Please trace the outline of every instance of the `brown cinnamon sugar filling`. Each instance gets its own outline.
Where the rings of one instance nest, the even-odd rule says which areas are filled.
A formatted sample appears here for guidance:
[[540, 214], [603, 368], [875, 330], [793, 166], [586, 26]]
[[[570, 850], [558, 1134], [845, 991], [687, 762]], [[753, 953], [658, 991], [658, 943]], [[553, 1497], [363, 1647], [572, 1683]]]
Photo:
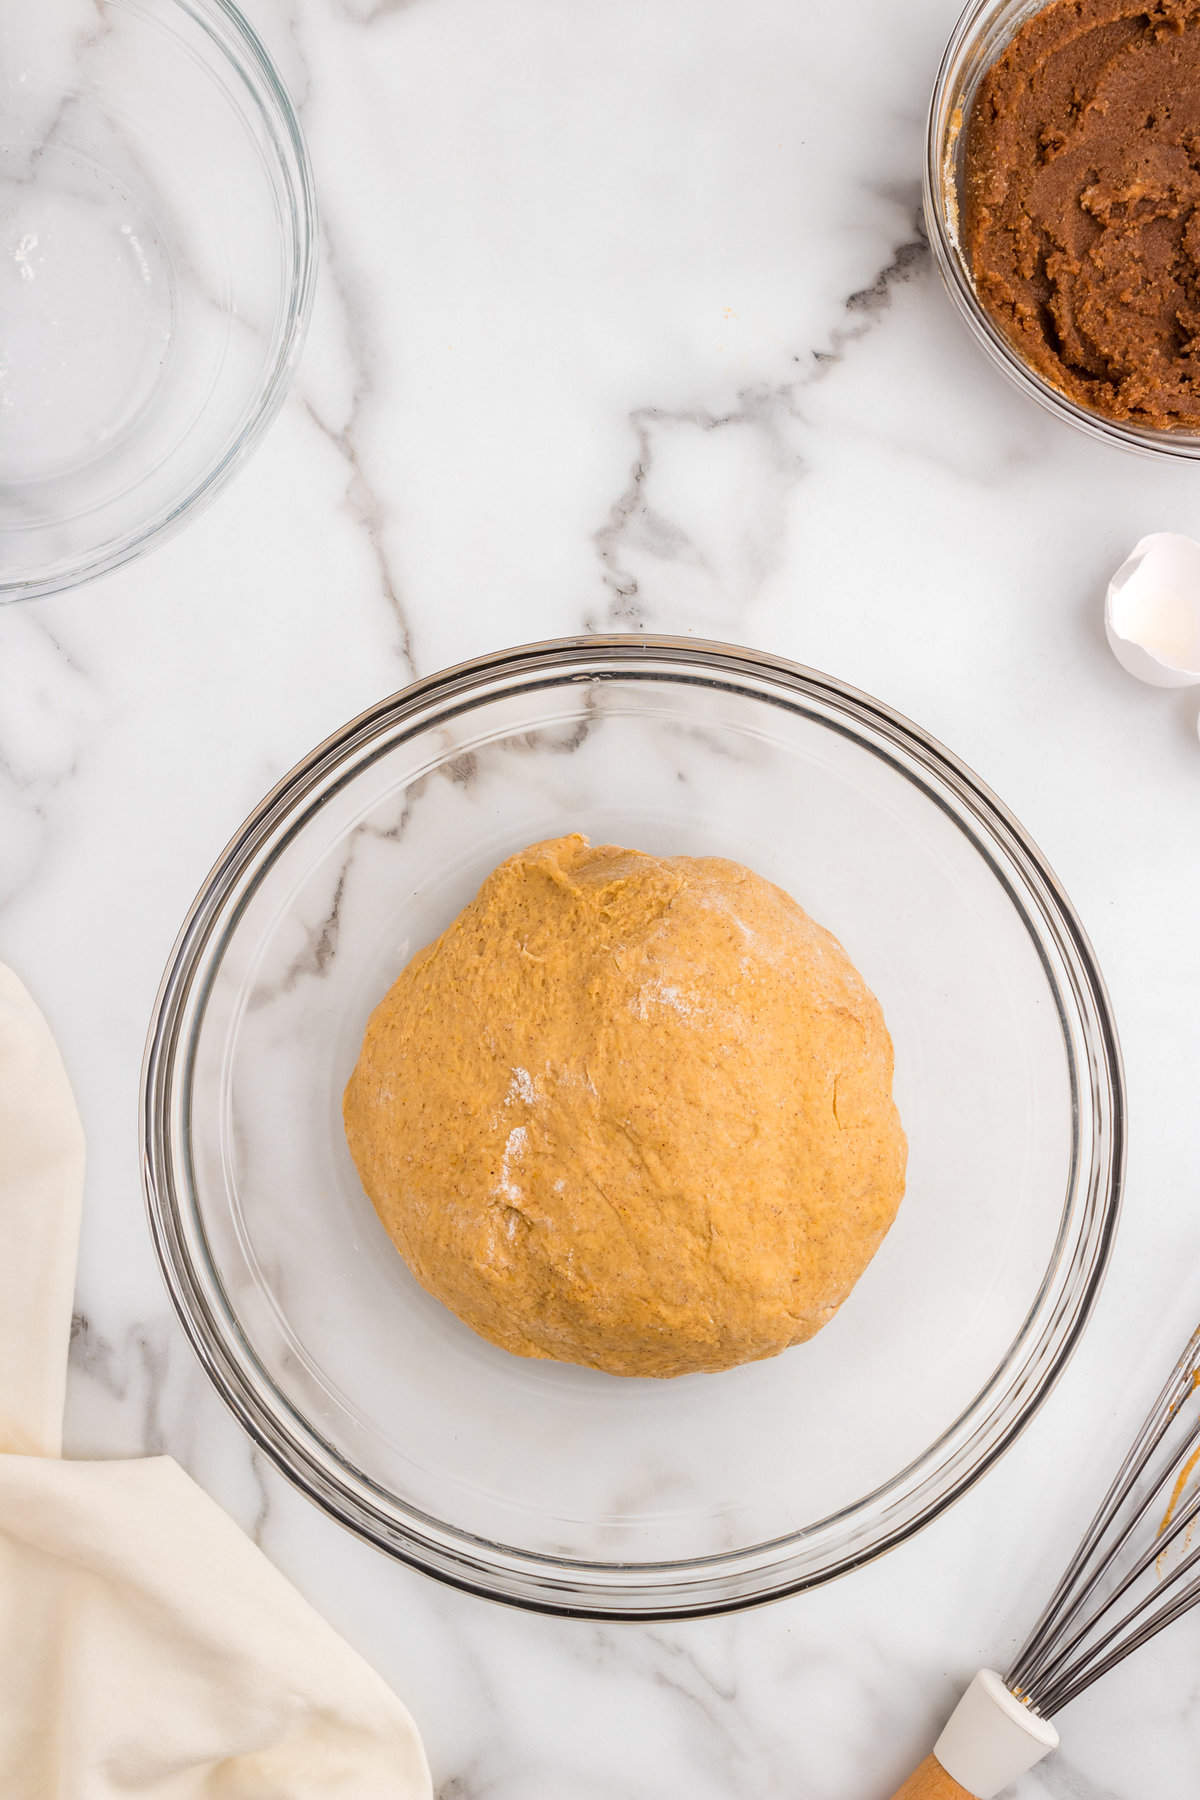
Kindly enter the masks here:
[[1112, 418], [1158, 428], [1200, 430], [1200, 0], [1163, 0], [1146, 8], [1121, 0], [1053, 0], [1023, 25], [981, 83], [966, 126], [963, 240], [979, 298], [1025, 362], [1055, 388], [1083, 406]]

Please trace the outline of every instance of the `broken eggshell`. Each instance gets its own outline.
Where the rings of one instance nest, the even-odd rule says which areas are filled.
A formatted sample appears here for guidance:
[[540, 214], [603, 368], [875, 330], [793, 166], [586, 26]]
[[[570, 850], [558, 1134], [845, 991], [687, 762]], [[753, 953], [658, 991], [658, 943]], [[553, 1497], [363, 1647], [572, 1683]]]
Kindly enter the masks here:
[[1200, 684], [1200, 543], [1177, 533], [1154, 533], [1143, 538], [1111, 580], [1106, 594], [1105, 625], [1109, 646], [1124, 669], [1143, 682], [1162, 687], [1179, 687]]

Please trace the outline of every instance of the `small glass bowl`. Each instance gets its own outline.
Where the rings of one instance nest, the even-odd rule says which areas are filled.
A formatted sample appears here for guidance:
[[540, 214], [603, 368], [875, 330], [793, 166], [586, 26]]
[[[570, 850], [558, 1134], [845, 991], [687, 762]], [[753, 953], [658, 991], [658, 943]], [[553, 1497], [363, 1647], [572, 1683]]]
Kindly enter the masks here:
[[958, 231], [963, 188], [965, 127], [979, 84], [1024, 21], [1042, 10], [1047, 0], [970, 0], [953, 31], [939, 69], [929, 112], [923, 191], [927, 233], [945, 286], [976, 339], [1011, 380], [1048, 410], [1096, 438], [1144, 453], [1191, 459], [1200, 458], [1200, 433], [1158, 430], [1112, 419], [1081, 406], [1049, 384], [1025, 362], [980, 302]]
[[279, 406], [302, 342], [315, 276], [315, 204], [307, 155], [292, 105], [259, 39], [228, 0], [59, 0], [3, 7], [0, 16], [0, 599], [29, 597], [72, 585], [132, 558], [214, 493], [249, 450]]
[[[640, 636], [569, 639], [498, 654], [420, 682], [348, 724], [274, 788], [219, 858], [179, 936], [155, 1007], [143, 1075], [144, 1173], [154, 1239], [180, 1319], [214, 1383], [253, 1438], [308, 1495], [369, 1542], [449, 1583], [533, 1609], [642, 1619], [719, 1612], [801, 1589], [851, 1569], [901, 1541], [959, 1496], [1011, 1442], [1052, 1384], [1083, 1328], [1107, 1261], [1118, 1209], [1125, 1132], [1121, 1064], [1108, 1002], [1083, 931], [1039, 853], [979, 780], [907, 720], [828, 677], [746, 649]], [[339, 1106], [369, 1012], [416, 950], [446, 926], [494, 864], [528, 842], [573, 831], [655, 852], [728, 855], [783, 885], [839, 936], [881, 1001], [896, 1045], [896, 1098], [910, 1138], [909, 1188], [893, 1230], [836, 1318], [809, 1344], [723, 1374], [636, 1381], [510, 1355], [478, 1337], [417, 1285], [378, 1222], [347, 1153]]]

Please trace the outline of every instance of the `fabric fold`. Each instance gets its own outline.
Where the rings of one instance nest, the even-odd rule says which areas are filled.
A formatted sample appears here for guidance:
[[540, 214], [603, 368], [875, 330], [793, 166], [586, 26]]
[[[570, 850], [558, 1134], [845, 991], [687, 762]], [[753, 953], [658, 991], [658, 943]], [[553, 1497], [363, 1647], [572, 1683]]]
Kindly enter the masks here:
[[431, 1781], [420, 1739], [409, 1713], [377, 1674], [331, 1629], [215, 1503], [168, 1457], [113, 1461], [60, 1461], [62, 1410], [83, 1175], [83, 1136], [64, 1068], [45, 1021], [16, 977], [0, 964], [0, 1452], [0, 1586], [0, 1795], [12, 1800], [431, 1800]]
[[0, 963], [0, 1451], [59, 1456], [84, 1169], [84, 1136], [65, 1069], [47, 1023], [13, 972]]

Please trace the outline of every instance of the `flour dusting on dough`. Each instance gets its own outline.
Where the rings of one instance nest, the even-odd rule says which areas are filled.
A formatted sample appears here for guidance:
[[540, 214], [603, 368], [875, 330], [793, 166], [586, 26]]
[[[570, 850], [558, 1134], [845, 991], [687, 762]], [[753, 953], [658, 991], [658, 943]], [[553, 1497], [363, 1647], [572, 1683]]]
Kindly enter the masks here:
[[698, 1009], [695, 1000], [687, 995], [678, 985], [657, 978], [644, 984], [634, 996], [631, 1002], [632, 1009], [637, 1017], [644, 1019], [649, 1017], [652, 1004], [665, 1007], [686, 1019], [695, 1017]]
[[518, 1126], [509, 1131], [502, 1158], [500, 1179], [494, 1192], [510, 1200], [518, 1200], [523, 1197], [523, 1190], [513, 1178], [512, 1171], [513, 1162], [523, 1156], [527, 1147], [528, 1134], [526, 1126]]
[[532, 1105], [536, 1103], [538, 1096], [535, 1082], [528, 1069], [519, 1066], [512, 1069], [512, 1077], [505, 1104], [511, 1105], [519, 1101]]

